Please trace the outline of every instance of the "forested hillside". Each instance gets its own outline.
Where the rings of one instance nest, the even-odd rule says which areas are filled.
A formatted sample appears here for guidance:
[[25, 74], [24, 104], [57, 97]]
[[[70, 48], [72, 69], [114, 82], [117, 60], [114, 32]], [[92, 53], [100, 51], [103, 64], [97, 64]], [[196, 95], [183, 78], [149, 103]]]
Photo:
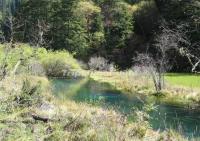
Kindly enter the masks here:
[[[111, 62], [114, 62], [118, 68], [123, 69], [130, 68], [134, 63], [133, 58], [139, 53], [147, 53], [154, 57], [161, 56], [160, 51], [156, 48], [156, 44], [160, 43], [165, 39], [158, 39], [163, 36], [164, 30], [162, 29], [168, 29], [168, 35], [173, 32], [183, 36], [185, 42], [180, 42], [178, 39], [172, 40], [177, 43], [179, 50], [173, 49], [167, 50], [166, 55], [168, 56], [171, 68], [167, 71], [191, 72], [192, 68], [197, 70], [200, 62], [199, 56], [200, 42], [200, 0], [11, 0], [9, 1], [1, 0], [1, 7], [2, 11], [1, 22], [1, 41], [3, 42], [7, 41], [29, 43], [35, 46], [43, 46], [49, 49], [58, 50], [65, 49], [73, 53], [76, 58], [83, 60], [87, 62], [91, 56], [103, 56]], [[173, 42], [170, 40], [172, 36], [170, 36], [166, 46], [173, 46]]]

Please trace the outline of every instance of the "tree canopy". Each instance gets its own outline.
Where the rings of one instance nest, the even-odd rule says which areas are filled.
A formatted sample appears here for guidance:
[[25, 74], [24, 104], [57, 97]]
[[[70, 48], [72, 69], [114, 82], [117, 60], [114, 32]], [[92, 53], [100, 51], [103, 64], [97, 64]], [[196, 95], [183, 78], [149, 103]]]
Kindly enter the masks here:
[[[200, 47], [199, 43], [200, 37], [200, 2], [197, 0], [191, 0], [189, 1], [181, 0], [120, 0], [116, 1], [110, 0], [0, 0], [1, 14], [1, 36], [5, 36], [5, 40], [9, 40], [11, 31], [7, 27], [9, 16], [13, 16], [12, 21], [17, 28], [13, 28], [15, 31], [13, 36], [15, 42], [22, 42], [29, 43], [35, 46], [43, 46], [49, 49], [58, 50], [65, 49], [73, 53], [75, 57], [83, 60], [88, 61], [91, 56], [101, 56], [115, 63], [119, 68], [123, 69], [131, 67], [133, 63], [132, 59], [135, 54], [145, 52], [148, 50], [154, 57], [156, 48], [155, 46], [156, 38], [160, 34], [162, 30], [160, 27], [163, 21], [167, 21], [170, 28], [174, 30], [178, 26], [184, 24], [187, 31], [186, 35], [193, 45], [188, 47], [188, 51], [195, 53], [199, 51]], [[189, 71], [188, 67], [189, 61], [187, 61], [187, 57], [182, 56], [177, 53], [169, 52], [169, 57], [170, 55], [173, 61], [172, 71]]]

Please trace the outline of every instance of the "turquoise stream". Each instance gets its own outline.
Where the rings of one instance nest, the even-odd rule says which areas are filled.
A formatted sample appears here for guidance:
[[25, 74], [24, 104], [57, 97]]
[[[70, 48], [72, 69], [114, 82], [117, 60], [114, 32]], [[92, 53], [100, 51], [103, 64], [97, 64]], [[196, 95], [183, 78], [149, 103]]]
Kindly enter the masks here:
[[[63, 100], [68, 99], [78, 102], [97, 103], [104, 108], [111, 107], [120, 112], [124, 114], [128, 115], [132, 113], [134, 108], [141, 108], [144, 103], [149, 100], [145, 98], [139, 97], [135, 95], [131, 95], [123, 94], [115, 89], [109, 85], [105, 83], [98, 83], [92, 80], [83, 79], [79, 80], [54, 79], [53, 79], [52, 81], [53, 87], [53, 92], [55, 96]], [[191, 110], [181, 107], [163, 104], [156, 102], [157, 109], [150, 113], [151, 116], [150, 123], [153, 129], [158, 130], [162, 130], [170, 128], [185, 135], [186, 137], [191, 138], [191, 137], [198, 138], [200, 137], [200, 111], [195, 110]]]

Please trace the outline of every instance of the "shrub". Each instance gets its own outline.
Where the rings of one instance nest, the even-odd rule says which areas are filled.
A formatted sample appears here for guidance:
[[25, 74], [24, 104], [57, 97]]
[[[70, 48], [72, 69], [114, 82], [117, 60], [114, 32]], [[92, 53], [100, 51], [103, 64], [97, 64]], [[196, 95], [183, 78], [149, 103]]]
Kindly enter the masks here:
[[27, 106], [31, 106], [35, 104], [39, 104], [41, 99], [41, 83], [39, 82], [35, 85], [32, 86], [29, 80], [25, 79], [23, 82], [22, 89], [21, 88], [21, 93], [20, 95], [16, 97], [15, 102], [16, 100], [18, 104], [24, 107], [24, 106], [26, 107]]
[[80, 67], [77, 61], [67, 52], [63, 51], [55, 52], [50, 51], [44, 54], [39, 54], [39, 57], [47, 75], [49, 76], [58, 77], [65, 77], [71, 70], [76, 69], [80, 69]]
[[15, 47], [17, 48], [7, 49], [5, 44], [4, 47], [2, 44], [1, 49], [1, 54], [3, 54], [2, 57], [6, 56], [6, 61], [8, 65], [8, 67], [7, 67], [9, 71], [13, 70], [13, 69], [19, 60], [21, 60], [21, 65], [24, 66], [28, 64], [28, 63], [32, 56], [33, 58], [34, 48], [33, 48], [28, 45], [24, 44], [20, 44]]
[[[14, 73], [17, 74], [22, 74], [22, 73], [26, 74], [30, 74], [36, 76], [44, 76], [46, 73], [43, 66], [39, 61], [34, 58], [32, 59], [27, 60], [29, 61], [21, 61], [21, 62], [17, 68], [16, 72]], [[11, 71], [13, 71], [12, 69]]]
[[44, 68], [41, 63], [35, 60], [33, 61], [31, 61], [28, 65], [28, 72], [32, 75], [40, 76], [44, 76], [45, 75], [45, 71]]
[[89, 69], [87, 63], [84, 62], [80, 60], [79, 59], [78, 63], [81, 68], [85, 70], [88, 70]]
[[64, 60], [57, 58], [49, 58], [41, 63], [43, 64], [43, 65], [47, 75], [50, 76], [56, 77], [60, 76], [64, 76], [64, 72], [67, 71], [69, 71], [70, 68], [67, 67], [64, 61]]
[[36, 48], [32, 47], [27, 44], [17, 44], [16, 47], [11, 49], [7, 50], [6, 45], [2, 44], [0, 46], [0, 64], [4, 64], [1, 62], [6, 62], [7, 64], [6, 68], [8, 73], [12, 72], [16, 65], [16, 64], [20, 62], [20, 63], [17, 68], [16, 73], [29, 73], [33, 75], [39, 75], [39, 76], [47, 74], [49, 76], [62, 77], [68, 75], [70, 75], [74, 68], [75, 69], [80, 69], [80, 67], [76, 59], [74, 59], [72, 55], [66, 51], [51, 51], [47, 50], [44, 48]]
[[41, 49], [37, 51], [37, 54], [40, 61], [43, 62], [49, 59], [52, 60], [50, 59], [54, 58], [58, 60], [64, 60], [62, 61], [72, 69], [80, 69], [80, 67], [76, 59], [74, 59], [72, 55], [69, 52], [65, 51], [54, 51], [56, 52], [50, 51], [41, 51]]
[[156, 92], [160, 92], [164, 87], [164, 74], [166, 70], [167, 66], [166, 65], [166, 59], [156, 59], [152, 57], [152, 56], [147, 53], [143, 54], [142, 52], [135, 57], [134, 56], [133, 61], [136, 65], [135, 68], [139, 68], [136, 70], [138, 70], [142, 73], [150, 75], [151, 79], [152, 77], [153, 82]]
[[147, 78], [150, 78], [151, 76], [150, 70], [151, 72], [151, 70], [155, 70], [155, 68], [152, 68], [152, 65], [151, 67], [143, 65], [136, 65], [132, 67], [132, 72], [133, 70], [134, 74], [140, 77], [143, 76]]
[[114, 72], [118, 71], [117, 70], [116, 66], [112, 63], [109, 65], [109, 71]]
[[113, 71], [114, 69], [114, 65], [113, 64], [109, 64], [108, 60], [104, 59], [106, 58], [100, 57], [92, 57], [89, 62], [88, 64], [90, 69], [92, 70], [105, 71]]

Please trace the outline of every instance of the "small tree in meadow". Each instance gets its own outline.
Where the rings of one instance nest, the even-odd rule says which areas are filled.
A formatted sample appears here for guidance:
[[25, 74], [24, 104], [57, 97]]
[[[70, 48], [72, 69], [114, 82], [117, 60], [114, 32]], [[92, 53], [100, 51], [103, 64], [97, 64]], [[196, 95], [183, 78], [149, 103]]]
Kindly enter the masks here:
[[164, 76], [165, 72], [169, 69], [171, 65], [169, 59], [168, 53], [173, 50], [177, 50], [181, 43], [185, 42], [184, 38], [177, 32], [175, 32], [169, 28], [165, 22], [164, 21], [161, 25], [161, 30], [160, 34], [156, 35], [155, 42], [154, 46], [156, 50], [156, 53], [154, 53], [154, 57], [151, 56], [150, 53], [138, 54], [137, 57], [134, 58], [134, 61], [138, 67], [139, 66], [145, 68], [148, 73], [152, 76], [155, 88], [157, 92], [159, 92], [163, 89], [164, 85]]
[[152, 77], [154, 85], [156, 92], [160, 92], [162, 89], [164, 85], [164, 76], [165, 70], [163, 66], [161, 66], [160, 61], [158, 61], [152, 57], [148, 54], [139, 54], [134, 58], [133, 58], [135, 65], [134, 69], [135, 68], [136, 68], [142, 72], [140, 73], [144, 73], [150, 75]]

